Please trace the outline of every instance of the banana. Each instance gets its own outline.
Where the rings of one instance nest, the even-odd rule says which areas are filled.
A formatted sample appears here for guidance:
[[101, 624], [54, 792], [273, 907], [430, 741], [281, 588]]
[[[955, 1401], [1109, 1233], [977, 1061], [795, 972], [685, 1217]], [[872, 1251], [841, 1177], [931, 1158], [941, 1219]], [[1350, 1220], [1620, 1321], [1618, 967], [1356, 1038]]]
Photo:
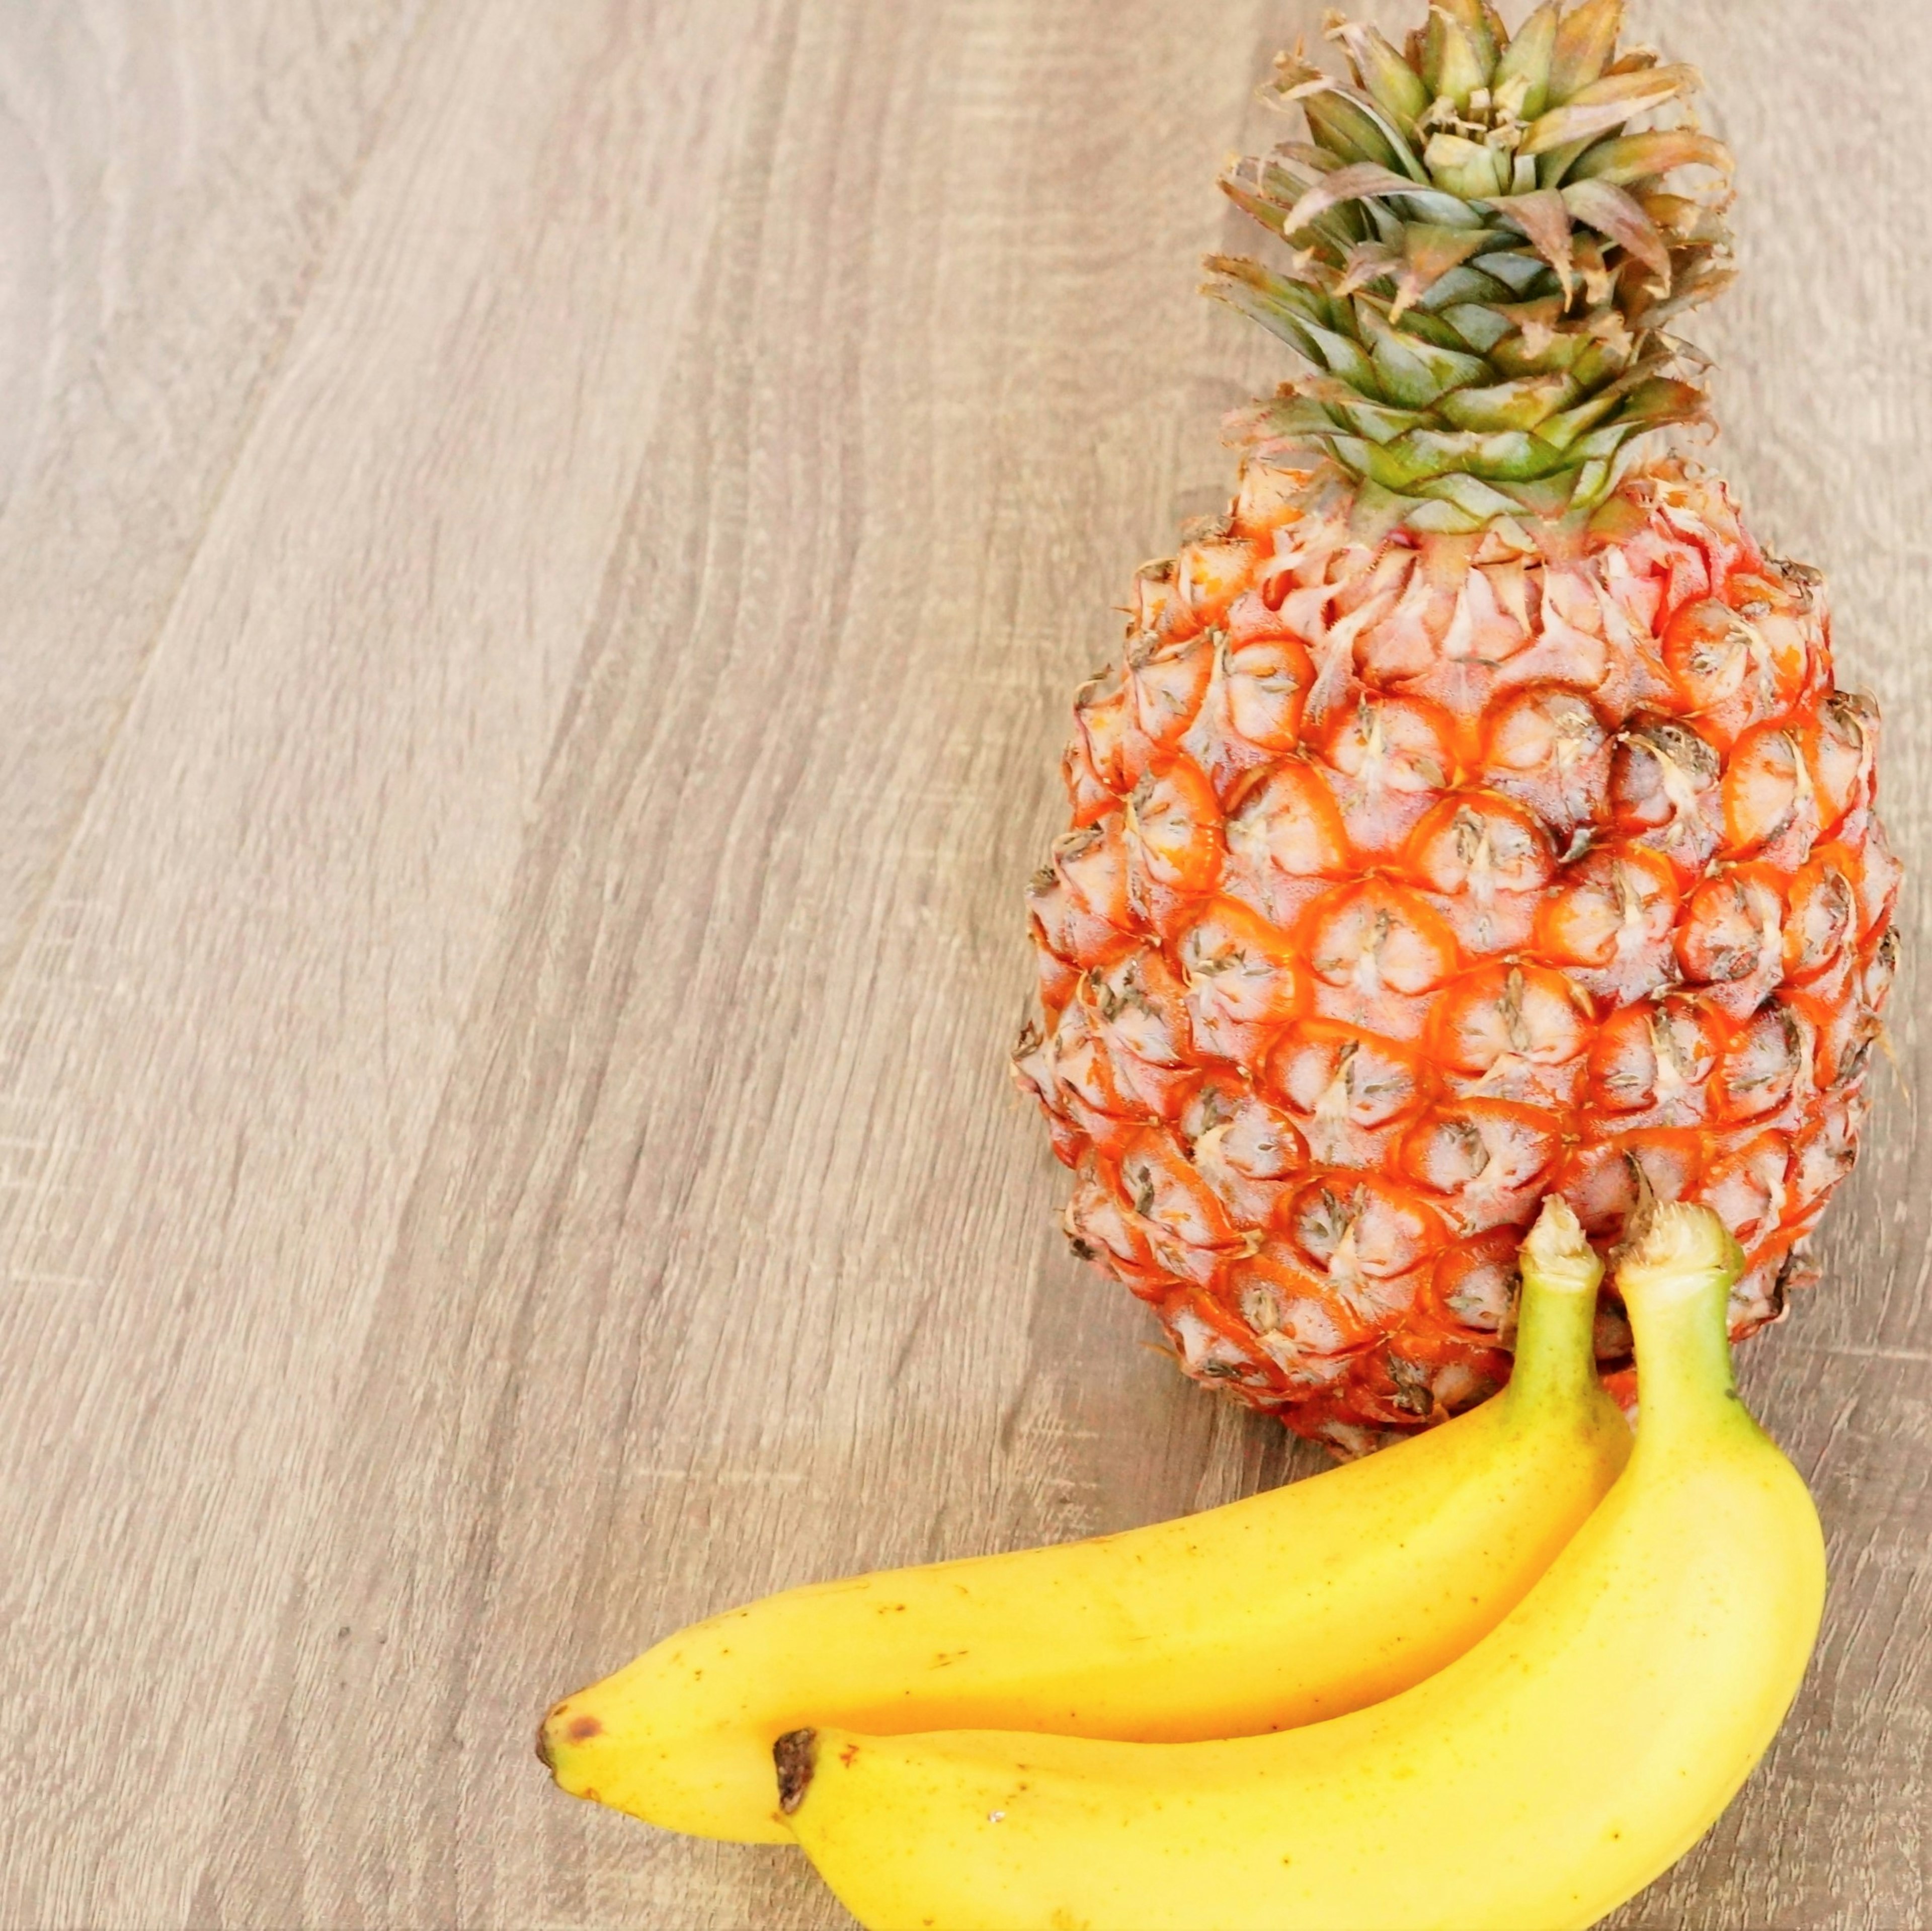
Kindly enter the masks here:
[[1333, 1717], [1383, 1699], [1425, 1678], [1478, 1640], [1518, 1601], [1607, 1490], [1630, 1454], [1629, 1427], [1597, 1382], [1590, 1338], [1600, 1267], [1560, 1201], [1549, 1207], [1525, 1249], [1514, 1377], [1503, 1393], [1462, 1417], [1366, 1460], [1208, 1513], [1111, 1537], [795, 1589], [689, 1627], [549, 1713], [538, 1750], [563, 1789], [683, 1833], [747, 1841], [789, 1841], [772, 1789], [773, 1741], [803, 1723], [836, 1723], [872, 1732], [990, 1726], [1162, 1742], [1252, 1734]]
[[1485, 1639], [1432, 1678], [1382, 1704], [1283, 1735], [1210, 1744], [1141, 1744], [983, 1732], [878, 1738], [831, 1726], [788, 1735], [777, 1746], [782, 1799], [800, 1844], [842, 1900], [872, 1931], [1359, 1931], [1585, 1927], [1663, 1872], [1703, 1834], [1768, 1746], [1802, 1678], [1820, 1618], [1824, 1581], [1822, 1534], [1804, 1483], [1741, 1405], [1731, 1377], [1725, 1299], [1741, 1264], [1734, 1243], [1707, 1209], [1663, 1207], [1618, 1276], [1635, 1328], [1642, 1403], [1634, 1455], [1609, 1496], [1517, 1607]]

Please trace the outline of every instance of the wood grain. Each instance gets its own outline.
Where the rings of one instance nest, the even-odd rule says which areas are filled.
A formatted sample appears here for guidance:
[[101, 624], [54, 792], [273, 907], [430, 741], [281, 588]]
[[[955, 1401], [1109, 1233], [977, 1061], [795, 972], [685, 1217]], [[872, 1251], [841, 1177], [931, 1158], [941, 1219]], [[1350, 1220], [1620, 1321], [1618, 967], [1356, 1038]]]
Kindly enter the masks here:
[[[1181, 1382], [1129, 1300], [1076, 1265], [1054, 1231], [1061, 1183], [1002, 1065], [1029, 980], [1017, 892], [1058, 818], [1055, 761], [1069, 689], [1107, 647], [1126, 574], [1227, 487], [1218, 415], [1276, 370], [1268, 346], [1195, 298], [1196, 258], [1233, 231], [1210, 185], [1274, 49], [1319, 24], [1301, 0], [359, 0], [341, 7], [32, 4], [0, 19], [0, 366], [13, 410], [0, 443], [0, 1923], [14, 1927], [837, 1926], [848, 1921], [790, 1853], [683, 1841], [557, 1795], [529, 1754], [542, 1707], [684, 1620], [793, 1580], [1122, 1526], [1245, 1493], [1304, 1468], [1279, 1432]], [[1713, 77], [1713, 118], [1740, 148], [1747, 280], [1698, 334], [1719, 355], [1724, 462], [1768, 539], [1832, 574], [1843, 673], [1884, 703], [1892, 839], [1919, 875], [1932, 859], [1918, 506], [1932, 492], [1932, 211], [1907, 175], [1932, 97], [1932, 25], [1911, 3], [1680, 0], [1649, 30]], [[1911, 1097], [1932, 1066], [1911, 982], [1921, 894], [1894, 1017], [1900, 1078], [1828, 1225], [1826, 1288], [1750, 1354], [1751, 1397], [1816, 1485], [1838, 1576], [1820, 1661], [1774, 1753], [1706, 1845], [1613, 1921], [1622, 1927], [1894, 1928], [1932, 1921], [1931, 1187]]]

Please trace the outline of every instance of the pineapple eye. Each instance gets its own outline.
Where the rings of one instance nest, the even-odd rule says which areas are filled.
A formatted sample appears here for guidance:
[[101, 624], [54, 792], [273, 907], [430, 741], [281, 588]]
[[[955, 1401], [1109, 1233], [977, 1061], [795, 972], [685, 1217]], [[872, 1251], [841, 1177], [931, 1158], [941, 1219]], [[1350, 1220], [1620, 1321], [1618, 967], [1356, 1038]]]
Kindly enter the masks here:
[[1790, 1147], [1786, 1135], [1766, 1132], [1713, 1169], [1700, 1191], [1704, 1202], [1712, 1208], [1747, 1249], [1755, 1246], [1778, 1230], [1790, 1200]]
[[1139, 775], [1130, 760], [1127, 741], [1130, 703], [1118, 667], [1101, 672], [1081, 688], [1075, 698], [1076, 741], [1082, 763], [1091, 771], [1098, 784], [1115, 798], [1130, 792]]
[[1286, 762], [1244, 796], [1229, 821], [1228, 843], [1238, 856], [1252, 859], [1264, 859], [1290, 877], [1331, 877], [1346, 870], [1349, 856], [1347, 836], [1332, 794], [1308, 763], [1297, 759]]
[[1186, 1372], [1207, 1381], [1264, 1379], [1254, 1373], [1257, 1366], [1241, 1345], [1208, 1320], [1193, 1306], [1169, 1309], [1164, 1315]]
[[1786, 976], [1794, 980], [1813, 976], [1834, 962], [1841, 954], [1856, 917], [1856, 901], [1850, 883], [1836, 868], [1814, 866], [1801, 873], [1792, 885], [1785, 932]]
[[1461, 1231], [1474, 1234], [1498, 1225], [1519, 1224], [1533, 1216], [1535, 1200], [1556, 1157], [1558, 1137], [1546, 1117], [1530, 1108], [1480, 1099], [1442, 1115], [1418, 1129], [1405, 1151], [1405, 1168], [1421, 1186], [1450, 1198], [1445, 1210]]
[[1736, 988], [1731, 1005], [1742, 1014], [1755, 1009], [1783, 973], [1784, 906], [1778, 894], [1762, 878], [1735, 871], [1705, 881], [1694, 892], [1677, 940], [1678, 960], [1688, 980], [1715, 988]]
[[1373, 1328], [1322, 1276], [1311, 1268], [1292, 1242], [1274, 1238], [1263, 1243], [1257, 1252], [1232, 1266], [1226, 1294], [1227, 1303], [1248, 1323], [1262, 1351], [1301, 1386], [1320, 1386], [1333, 1379], [1351, 1351], [1373, 1337]]
[[1187, 982], [1186, 997], [1194, 1039], [1202, 1051], [1246, 1064], [1258, 1058], [1270, 1033], [1293, 1015], [1302, 1001], [1300, 977], [1287, 936], [1234, 901], [1215, 901], [1205, 916], [1184, 933], [1178, 950]]
[[[1377, 880], [1356, 890], [1332, 895], [1316, 916], [1310, 960], [1316, 973], [1330, 986], [1358, 993], [1365, 1004], [1394, 1018], [1397, 1012], [1390, 1001], [1412, 999], [1432, 991], [1454, 974], [1456, 949], [1441, 922], [1415, 895]], [[1391, 1037], [1404, 1036], [1386, 1027], [1376, 1027]]]
[[1130, 1279], [1153, 1265], [1153, 1253], [1144, 1235], [1127, 1216], [1120, 1204], [1096, 1176], [1090, 1166], [1083, 1170], [1065, 1214], [1064, 1227], [1070, 1244], [1080, 1258], [1096, 1261], [1110, 1271]]
[[1266, 751], [1288, 752], [1298, 747], [1304, 699], [1314, 675], [1306, 649], [1292, 638], [1265, 636], [1222, 646], [1220, 658], [1220, 685], [1228, 730], [1241, 745]]
[[1177, 1277], [1204, 1283], [1210, 1279], [1222, 1260], [1243, 1246], [1216, 1195], [1192, 1165], [1170, 1130], [1155, 1126], [1137, 1133], [1119, 1168], [1123, 1200], [1142, 1224], [1156, 1258]]
[[1879, 942], [1862, 976], [1862, 992], [1865, 1004], [1874, 1014], [1886, 1003], [1895, 973], [1902, 945], [1896, 930], [1888, 929]]
[[1186, 1009], [1181, 988], [1158, 949], [1144, 946], [1104, 970], [1096, 969], [1088, 975], [1084, 995], [1108, 1042], [1152, 1066], [1172, 1068], [1187, 1063]]
[[1211, 675], [1218, 633], [1208, 632], [1174, 643], [1155, 635], [1138, 639], [1130, 646], [1126, 656], [1127, 684], [1134, 725], [1151, 744], [1164, 746], [1177, 741], [1198, 711]]
[[1789, 1169], [1794, 1208], [1799, 1213], [1808, 1213], [1822, 1201], [1849, 1172], [1857, 1159], [1858, 1135], [1862, 1116], [1862, 1105], [1840, 1102], [1828, 1108], [1822, 1119], [1801, 1141]]
[[1238, 1304], [1244, 1318], [1259, 1333], [1280, 1332], [1286, 1318], [1286, 1304], [1280, 1289], [1270, 1282], [1252, 1282], [1239, 1291]]
[[1736, 604], [1713, 596], [1685, 604], [1666, 625], [1662, 639], [1662, 657], [1686, 712], [1700, 718], [1700, 729], [1723, 747], [1748, 728], [1782, 713], [1798, 694], [1809, 665], [1812, 649], [1808, 622], [1790, 610], [1780, 592], [1766, 598], [1753, 594], [1757, 579], [1734, 578], [1729, 592]]
[[1478, 794], [1445, 801], [1420, 825], [1410, 844], [1410, 865], [1420, 883], [1448, 897], [1467, 897], [1478, 904], [1492, 904], [1497, 894], [1538, 892], [1551, 880], [1557, 865], [1547, 835], [1531, 814], [1516, 804], [1498, 797]]
[[1802, 747], [1792, 731], [1768, 727], [1748, 734], [1735, 745], [1723, 782], [1727, 850], [1733, 856], [1761, 849], [1776, 862], [1802, 863], [1820, 824], [1815, 783]]
[[[1209, 622], [1225, 613], [1228, 604], [1253, 574], [1258, 558], [1258, 546], [1220, 532], [1208, 540], [1186, 543], [1178, 557], [1174, 580], [1179, 605], [1198, 619]], [[1162, 613], [1172, 625], [1177, 611], [1172, 602]]]
[[1610, 736], [1588, 701], [1571, 691], [1545, 687], [1526, 691], [1505, 704], [1491, 729], [1482, 775], [1487, 785], [1526, 805], [1543, 823], [1560, 836], [1606, 817], [1610, 760]]
[[1306, 1163], [1306, 1152], [1298, 1134], [1288, 1121], [1258, 1100], [1250, 1099], [1221, 1142], [1221, 1152], [1230, 1162], [1251, 1179], [1280, 1179], [1294, 1172]]
[[1416, 1102], [1424, 1088], [1420, 1072], [1384, 1040], [1342, 1027], [1315, 1026], [1294, 1028], [1278, 1045], [1268, 1065], [1270, 1087], [1302, 1118], [1318, 1157], [1338, 1164], [1354, 1164], [1342, 1151], [1348, 1143], [1343, 1129], [1378, 1129], [1397, 1120]]
[[1539, 946], [1548, 957], [1570, 965], [1584, 984], [1625, 1004], [1660, 988], [1670, 976], [1670, 943], [1677, 912], [1678, 891], [1674, 875], [1666, 859], [1638, 846], [1598, 848], [1568, 871], [1568, 881], [1543, 908], [1538, 922]]
[[1725, 1057], [1722, 1084], [1731, 1113], [1738, 1118], [1755, 1117], [1777, 1110], [1790, 1098], [1808, 1058], [1810, 1043], [1802, 1022], [1790, 1008], [1775, 1002], [1758, 1013]]
[[1422, 1260], [1441, 1234], [1434, 1216], [1404, 1192], [1379, 1181], [1366, 1180], [1344, 1192], [1330, 1183], [1320, 1183], [1300, 1197], [1290, 1215], [1289, 1227], [1300, 1252], [1342, 1285], [1352, 1285], [1363, 1279], [1390, 1280], [1406, 1274]]
[[1620, 815], [1632, 829], [1664, 829], [1666, 845], [1679, 841], [1692, 832], [1720, 773], [1719, 761], [1714, 750], [1692, 730], [1670, 720], [1651, 720], [1625, 731], [1620, 739], [1612, 765], [1612, 796]]
[[1438, 1264], [1435, 1293], [1450, 1316], [1463, 1327], [1490, 1335], [1500, 1335], [1512, 1322], [1520, 1284], [1516, 1237], [1510, 1231], [1482, 1237], [1450, 1249]]
[[1624, 1007], [1607, 1019], [1592, 1050], [1591, 1088], [1602, 1103], [1624, 1114], [1655, 1109], [1655, 1116], [1676, 1125], [1701, 1120], [1708, 1111], [1706, 1087], [1716, 1063], [1718, 1047], [1706, 1016], [1691, 1002], [1678, 999], [1662, 1004]]
[[1158, 775], [1150, 772], [1142, 780], [1129, 802], [1126, 824], [1127, 847], [1133, 875], [1140, 881], [1173, 892], [1192, 894], [1212, 889], [1221, 865], [1220, 809], [1209, 781], [1191, 760], [1181, 757]]

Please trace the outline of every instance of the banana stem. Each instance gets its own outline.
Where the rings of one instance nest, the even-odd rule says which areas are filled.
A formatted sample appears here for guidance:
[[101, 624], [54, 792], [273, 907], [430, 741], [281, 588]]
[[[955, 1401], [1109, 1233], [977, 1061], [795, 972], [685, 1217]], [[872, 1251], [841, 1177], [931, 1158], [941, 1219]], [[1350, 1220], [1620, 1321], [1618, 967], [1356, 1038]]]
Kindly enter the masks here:
[[1521, 1252], [1522, 1293], [1519, 1305], [1514, 1372], [1503, 1399], [1514, 1411], [1534, 1406], [1586, 1405], [1598, 1391], [1593, 1342], [1594, 1308], [1603, 1268], [1567, 1203], [1554, 1194], [1546, 1199], [1541, 1213]]
[[1707, 1208], [1675, 1204], [1658, 1207], [1649, 1227], [1617, 1267], [1617, 1282], [1631, 1320], [1639, 1366], [1639, 1447], [1667, 1448], [1687, 1435], [1707, 1435], [1714, 1426], [1756, 1427], [1737, 1395], [1729, 1339], [1727, 1310], [1730, 1292], [1742, 1270], [1742, 1255], [1723, 1223]]

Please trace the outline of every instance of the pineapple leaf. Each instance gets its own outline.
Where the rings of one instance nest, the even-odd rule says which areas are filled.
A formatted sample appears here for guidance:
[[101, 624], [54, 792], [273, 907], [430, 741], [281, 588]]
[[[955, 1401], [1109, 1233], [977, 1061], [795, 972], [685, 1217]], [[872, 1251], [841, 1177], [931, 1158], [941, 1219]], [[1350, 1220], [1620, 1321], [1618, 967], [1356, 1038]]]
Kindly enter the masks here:
[[1679, 129], [1652, 132], [1602, 140], [1585, 152], [1569, 171], [1574, 180], [1600, 180], [1622, 187], [1688, 166], [1704, 166], [1729, 176], [1735, 166], [1730, 150], [1720, 142], [1694, 130]]
[[1343, 262], [1342, 274], [1333, 292], [1339, 298], [1346, 297], [1379, 280], [1393, 280], [1403, 263], [1400, 252], [1380, 240], [1360, 243], [1352, 249]]
[[1607, 67], [1622, 25], [1624, 0], [1588, 0], [1561, 22], [1556, 32], [1550, 72], [1549, 89], [1552, 102], [1560, 106], [1597, 80]]
[[1680, 270], [1671, 297], [1647, 308], [1643, 313], [1644, 326], [1652, 328], [1711, 299], [1736, 280], [1736, 270], [1729, 265], [1707, 260], [1687, 275]]
[[1549, 419], [1538, 427], [1539, 438], [1560, 452], [1567, 452], [1579, 438], [1616, 409], [1622, 397], [1605, 392], [1594, 397], [1581, 406]]
[[1379, 372], [1385, 397], [1411, 407], [1426, 408], [1451, 390], [1482, 382], [1489, 373], [1486, 364], [1479, 358], [1426, 342], [1394, 327], [1367, 301], [1358, 297], [1354, 304], [1361, 332], [1369, 343], [1375, 368]]
[[1498, 517], [1513, 514], [1520, 505], [1510, 496], [1493, 486], [1472, 476], [1453, 472], [1426, 481], [1417, 487], [1419, 496], [1453, 503], [1480, 528], [1493, 522]]
[[1262, 99], [1284, 111], [1300, 106], [1316, 144], [1341, 163], [1372, 162], [1400, 171], [1425, 187], [1429, 181], [1402, 125], [1370, 97], [1347, 88], [1298, 55], [1278, 56], [1275, 79], [1262, 90]]
[[1542, 156], [1579, 142], [1590, 142], [1634, 118], [1694, 91], [1700, 80], [1695, 70], [1681, 64], [1605, 77], [1583, 88], [1560, 106], [1550, 109], [1533, 122], [1520, 152], [1528, 156]]
[[1480, 201], [1503, 193], [1510, 184], [1511, 171], [1508, 157], [1497, 148], [1460, 135], [1439, 131], [1432, 135], [1424, 154], [1424, 166], [1437, 186], [1465, 200]]
[[1408, 506], [1405, 519], [1408, 529], [1420, 535], [1442, 537], [1471, 537], [1480, 532], [1490, 519], [1481, 517], [1450, 499], [1430, 499], [1426, 492], [1432, 487], [1432, 482], [1418, 485], [1419, 496]]
[[1332, 82], [1311, 91], [1300, 102], [1316, 142], [1344, 163], [1372, 162], [1392, 169], [1401, 168], [1413, 179], [1421, 177], [1403, 166], [1406, 148], [1398, 148], [1373, 117], [1356, 107]]
[[1282, 232], [1291, 237], [1306, 229], [1321, 215], [1354, 201], [1402, 196], [1413, 205], [1420, 218], [1452, 227], [1480, 226], [1480, 217], [1456, 196], [1425, 189], [1384, 167], [1373, 163], [1359, 163], [1340, 168], [1306, 192], [1288, 213]]
[[1431, 223], [1414, 223], [1406, 228], [1391, 320], [1398, 321], [1447, 274], [1484, 248], [1489, 238], [1484, 229], [1451, 229]]
[[1660, 64], [1660, 56], [1656, 50], [1648, 47], [1634, 47], [1621, 52], [1604, 70], [1606, 75], [1619, 75], [1656, 67]]
[[[1434, 0], [1424, 37], [1423, 77], [1433, 100], [1450, 101], [1458, 115], [1467, 115], [1476, 91], [1488, 88], [1493, 70], [1493, 54], [1486, 61], [1481, 43], [1460, 19], [1454, 16], [1444, 0]], [[1483, 40], [1488, 37], [1486, 25]]]
[[1546, 274], [1546, 265], [1535, 256], [1512, 249], [1492, 250], [1474, 259], [1474, 267], [1498, 281], [1517, 295], [1526, 295]]
[[1268, 430], [1276, 435], [1288, 437], [1322, 439], [1334, 436], [1338, 427], [1330, 414], [1316, 400], [1305, 397], [1290, 395], [1278, 397], [1266, 411]]
[[1550, 454], [1526, 433], [1515, 431], [1492, 433], [1417, 430], [1375, 453], [1376, 463], [1368, 472], [1392, 488], [1409, 489], [1419, 482], [1453, 472], [1490, 479], [1527, 479], [1551, 466]]
[[1418, 412], [1370, 400], [1346, 382], [1330, 376], [1317, 374], [1303, 377], [1291, 385], [1295, 392], [1319, 405], [1333, 419], [1338, 413], [1361, 436], [1377, 443], [1388, 442], [1419, 424], [1424, 420]]
[[1660, 295], [1669, 294], [1672, 275], [1671, 256], [1666, 244], [1646, 211], [1624, 190], [1600, 178], [1573, 181], [1558, 192], [1571, 216], [1611, 238], [1658, 277]]
[[1465, 265], [1448, 272], [1419, 299], [1417, 307], [1418, 313], [1432, 315], [1442, 314], [1453, 305], [1495, 304], [1509, 301], [1514, 291], [1472, 265]]
[[1619, 427], [1627, 424], [1652, 427], [1670, 422], [1696, 420], [1704, 415], [1708, 403], [1705, 392], [1693, 384], [1658, 376], [1641, 382], [1631, 391], [1617, 420]]
[[1514, 325], [1495, 303], [1475, 301], [1460, 303], [1441, 310], [1442, 319], [1454, 328], [1461, 340], [1477, 354], [1486, 357], [1512, 331]]
[[1213, 277], [1204, 291], [1259, 323], [1288, 344], [1310, 363], [1319, 364], [1322, 358], [1310, 329], [1311, 322], [1293, 284], [1246, 259], [1214, 256], [1208, 262]]
[[1495, 16], [1480, 0], [1431, 0], [1432, 7], [1459, 25], [1468, 36], [1483, 70], [1485, 85], [1492, 79], [1500, 49], [1507, 40], [1506, 33], [1498, 33]]
[[1431, 103], [1426, 88], [1420, 76], [1375, 28], [1345, 19], [1332, 9], [1324, 18], [1324, 34], [1342, 43], [1358, 83], [1382, 109], [1408, 139], [1415, 139], [1417, 122]]
[[1547, 189], [1497, 201], [1496, 211], [1520, 229], [1556, 275], [1567, 304], [1574, 290], [1574, 260], [1571, 246], [1572, 212], [1558, 191]]
[[1371, 478], [1364, 478], [1349, 508], [1350, 533], [1366, 546], [1377, 550], [1418, 511], [1417, 499], [1387, 487]]
[[[1460, 332], [1432, 310], [1428, 297], [1424, 301], [1405, 311], [1399, 319], [1394, 316], [1392, 302], [1387, 310], [1392, 323], [1397, 322], [1405, 334], [1434, 347], [1460, 355], [1467, 352], [1468, 344]], [[1451, 277], [1444, 277], [1444, 283], [1462, 271], [1451, 271]]]
[[1568, 374], [1556, 373], [1527, 377], [1502, 384], [1460, 389], [1444, 397], [1440, 412], [1458, 428], [1484, 431], [1516, 429], [1536, 430], [1575, 399], [1579, 387]]
[[1509, 106], [1517, 120], [1528, 124], [1540, 116], [1549, 103], [1550, 74], [1558, 29], [1558, 8], [1556, 0], [1546, 0], [1523, 24], [1499, 58], [1492, 88], [1498, 102]]
[[1379, 367], [1358, 343], [1339, 332], [1310, 324], [1307, 330], [1314, 343], [1320, 363], [1330, 372], [1372, 399], [1406, 403], [1411, 399], [1389, 388], [1378, 375]]

